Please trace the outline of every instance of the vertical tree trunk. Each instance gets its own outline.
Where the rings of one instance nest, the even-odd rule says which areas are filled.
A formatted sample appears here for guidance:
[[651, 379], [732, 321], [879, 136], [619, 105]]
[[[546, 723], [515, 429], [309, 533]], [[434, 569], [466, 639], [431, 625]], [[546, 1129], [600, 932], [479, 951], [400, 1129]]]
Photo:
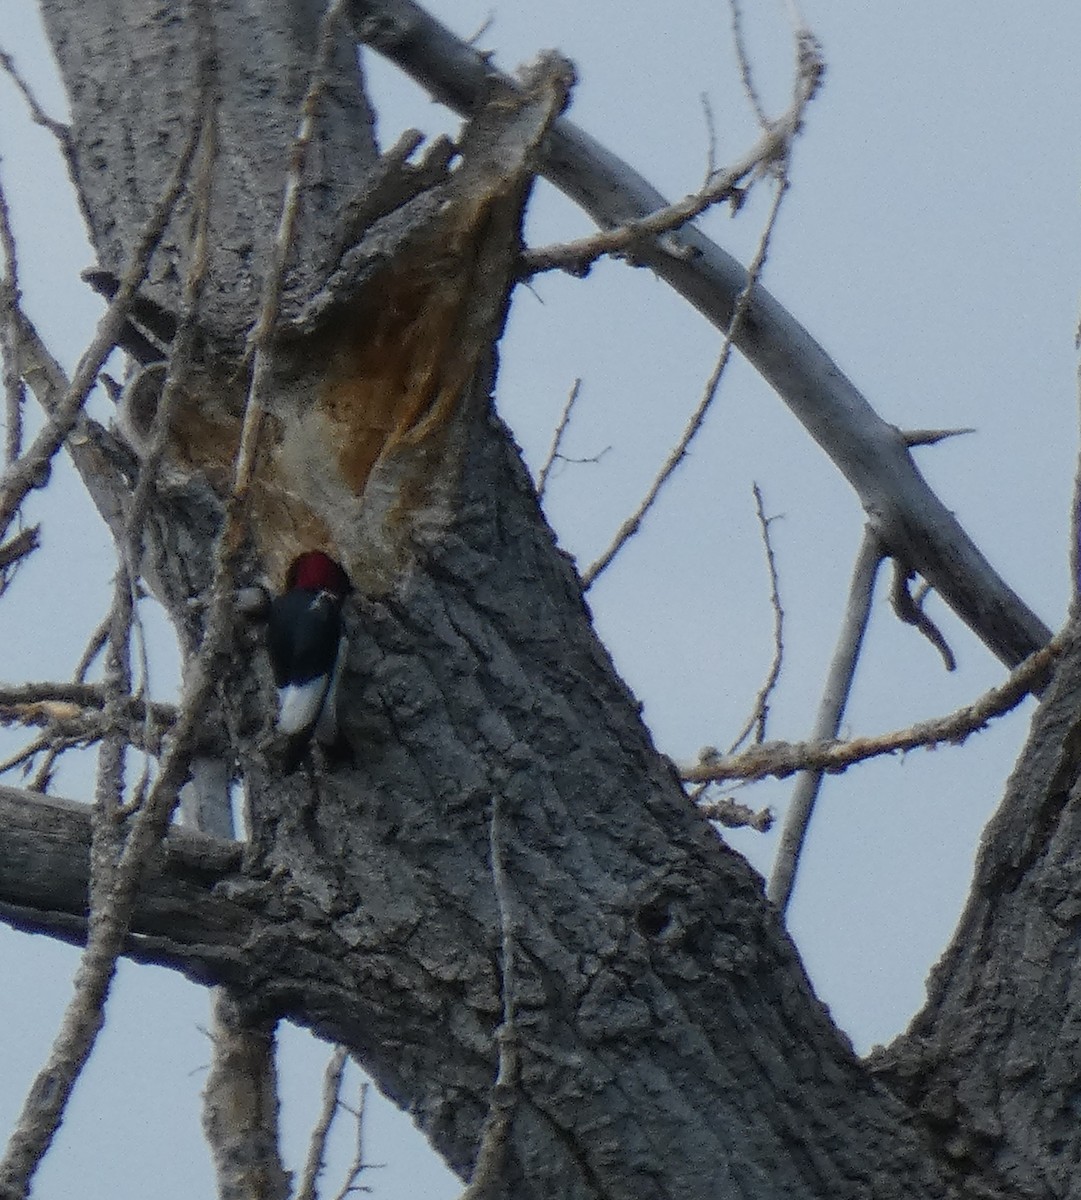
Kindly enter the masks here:
[[928, 1003], [904, 1037], [874, 1059], [881, 1078], [914, 1105], [946, 1157], [965, 1173], [995, 1171], [1015, 1196], [1081, 1196], [1081, 1125], [1078, 1121], [1078, 1076], [1081, 1069], [1081, 963], [1077, 949], [1081, 922], [1081, 641], [1074, 639], [1034, 719], [1029, 741], [1012, 775], [1002, 805], [985, 832], [970, 896], [952, 943], [930, 977]]

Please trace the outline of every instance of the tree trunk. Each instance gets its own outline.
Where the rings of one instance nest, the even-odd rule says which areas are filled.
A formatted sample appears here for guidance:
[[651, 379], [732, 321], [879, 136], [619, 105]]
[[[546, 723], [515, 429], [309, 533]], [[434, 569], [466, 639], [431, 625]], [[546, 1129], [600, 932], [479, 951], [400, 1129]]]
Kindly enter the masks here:
[[930, 977], [928, 1003], [904, 1037], [873, 1060], [880, 1077], [915, 1106], [943, 1153], [966, 1173], [993, 1171], [1007, 1183], [1011, 1195], [1026, 1197], [1081, 1197], [1081, 1125], [1078, 1121], [1078, 1077], [1081, 1072], [1081, 962], [1077, 951], [1081, 918], [1078, 851], [1081, 840], [1081, 641], [1075, 637], [1034, 720], [1029, 741], [1012, 775], [1002, 805], [986, 829], [969, 900], [952, 943]]
[[[293, 553], [322, 545], [345, 564], [358, 591], [346, 611], [350, 645], [340, 709], [352, 759], [281, 774], [265, 736], [273, 701], [256, 631], [238, 629], [221, 691], [222, 716], [208, 715], [208, 744], [228, 728], [248, 799], [253, 836], [240, 867], [216, 850], [208, 870], [214, 893], [170, 854], [150, 883], [131, 951], [231, 987], [248, 1020], [287, 1016], [347, 1044], [464, 1179], [473, 1171], [496, 1074], [507, 977], [514, 976], [510, 1121], [495, 1196], [601, 1198], [933, 1197], [947, 1194], [945, 1155], [905, 1107], [858, 1062], [818, 1001], [757, 877], [700, 816], [649, 739], [636, 704], [596, 638], [573, 566], [554, 544], [512, 440], [492, 409], [496, 353], [518, 257], [521, 218], [537, 149], [563, 98], [559, 64], [546, 63], [516, 94], [497, 89], [467, 125], [455, 171], [438, 152], [418, 167], [377, 158], [350, 36], [338, 29], [305, 175], [251, 499], [246, 562], [278, 579]], [[200, 639], [198, 608], [226, 502], [246, 394], [236, 367], [273, 252], [292, 140], [318, 45], [322, 4], [229, 0], [184, 11], [127, 0], [42, 0], [49, 30], [72, 100], [79, 187], [102, 271], [117, 278], [200, 107], [197, 80], [216, 95], [210, 272], [198, 318], [198, 343], [159, 487], [145, 571], [192, 651]], [[70, 838], [66, 899], [20, 900], [18, 879], [0, 895], [8, 920], [78, 935], [78, 816], [57, 807]], [[153, 261], [147, 297], [175, 316], [190, 254], [191, 192]], [[214, 938], [169, 919], [195, 887]], [[19, 868], [34, 874], [32, 836]], [[962, 1169], [983, 1176], [986, 1163], [967, 1158]], [[497, 894], [493, 849], [507, 883]]]

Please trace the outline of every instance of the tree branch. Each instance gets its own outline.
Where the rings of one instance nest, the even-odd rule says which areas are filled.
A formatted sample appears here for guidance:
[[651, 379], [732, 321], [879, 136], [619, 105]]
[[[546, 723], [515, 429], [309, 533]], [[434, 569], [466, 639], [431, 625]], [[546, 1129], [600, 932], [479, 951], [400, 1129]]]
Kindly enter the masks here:
[[770, 525], [773, 519], [766, 517], [761, 490], [756, 482], [752, 485], [757, 517], [764, 548], [769, 580], [770, 598], [773, 617], [773, 654], [766, 678], [758, 692], [751, 712], [729, 749], [729, 754], [734, 753], [753, 732], [755, 742], [760, 743], [765, 740], [770, 698], [779, 679], [784, 659], [784, 611], [780, 598], [779, 576], [770, 533]]
[[[255, 924], [252, 914], [228, 895], [239, 887], [242, 846], [175, 827], [148, 867], [123, 952], [133, 958], [171, 967], [202, 983], [226, 979], [244, 981], [240, 951]], [[91, 811], [87, 805], [0, 785], [0, 907], [0, 918], [17, 929], [47, 934], [79, 945], [86, 941]]]
[[754, 780], [770, 777], [783, 778], [802, 770], [835, 772], [870, 758], [948, 742], [959, 744], [986, 725], [990, 720], [1011, 710], [1043, 681], [1055, 660], [1066, 646], [1064, 635], [1057, 635], [1048, 645], [1033, 654], [1014, 670], [1003, 684], [989, 691], [972, 703], [946, 716], [918, 723], [904, 730], [845, 741], [766, 742], [740, 754], [729, 756], [707, 756], [696, 764], [679, 769], [680, 778], [689, 783], [720, 782], [735, 779]]
[[132, 254], [130, 263], [116, 295], [101, 319], [90, 345], [84, 353], [63, 399], [50, 413], [45, 426], [24, 454], [7, 468], [0, 482], [0, 533], [5, 531], [26, 494], [46, 478], [52, 459], [74, 427], [89, 393], [105, 360], [112, 351], [125, 322], [129, 305], [146, 275], [150, 261], [187, 180], [189, 168], [199, 139], [201, 124], [196, 122]]
[[[849, 695], [870, 614], [875, 580], [882, 557], [881, 546], [876, 535], [867, 529], [860, 545], [849, 589], [849, 595], [840, 633], [830, 666], [812, 733], [813, 741], [820, 742], [836, 737]], [[783, 912], [787, 909], [800, 857], [821, 784], [822, 770], [803, 773], [795, 785], [779, 843], [767, 891], [768, 898]]]

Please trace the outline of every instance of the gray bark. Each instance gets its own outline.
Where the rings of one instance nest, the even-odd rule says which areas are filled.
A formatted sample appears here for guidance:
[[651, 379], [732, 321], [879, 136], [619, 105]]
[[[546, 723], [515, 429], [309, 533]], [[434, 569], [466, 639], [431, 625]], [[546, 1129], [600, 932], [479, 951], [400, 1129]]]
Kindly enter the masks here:
[[[471, 1172], [496, 1073], [504, 918], [493, 885], [488, 841], [493, 800], [499, 798], [515, 949], [518, 1079], [498, 1195], [521, 1197], [929, 1197], [946, 1195], [950, 1158], [900, 1102], [860, 1065], [816, 998], [756, 875], [722, 843], [685, 797], [595, 634], [572, 566], [554, 545], [512, 440], [491, 409], [498, 341], [516, 265], [522, 204], [559, 92], [549, 76], [476, 105], [455, 172], [373, 162], [368, 110], [344, 39], [339, 47], [298, 235], [259, 476], [253, 492], [248, 562], [276, 575], [295, 550], [326, 544], [346, 563], [358, 591], [346, 612], [351, 642], [339, 713], [354, 760], [281, 775], [264, 741], [269, 687], [254, 631], [239, 630], [206, 741], [218, 753], [228, 732], [250, 802], [254, 840], [245, 850], [177, 830], [149, 872], [127, 952], [229, 987], [245, 1023], [286, 1016], [349, 1046], [463, 1178]], [[115, 275], [197, 106], [188, 81], [207, 78], [218, 87], [220, 138], [214, 196], [215, 246], [200, 352], [156, 502], [147, 570], [190, 651], [199, 643], [199, 609], [236, 440], [240, 400], [234, 352], [252, 324], [321, 5], [219, 3], [165, 22], [138, 0], [42, 0], [72, 102], [80, 185], [101, 267]], [[7, 792], [0, 853], [0, 913], [12, 923], [78, 939], [84, 922], [88, 820], [80, 809]], [[180, 218], [153, 267], [153, 299], [175, 312], [188, 244]], [[1037, 641], [1038, 630], [1013, 613], [1012, 635]], [[970, 1158], [962, 1169], [982, 1183], [994, 1174]]]
[[1001, 807], [985, 831], [970, 897], [951, 945], [929, 979], [928, 1002], [905, 1036], [873, 1059], [877, 1073], [918, 1110], [944, 1156], [964, 1171], [992, 1169], [1004, 1179], [1012, 1197], [1081, 1197], [1081, 1125], [1078, 1120], [1078, 1077], [1081, 1070], [1081, 962], [1077, 950], [1081, 917], [1078, 853], [1081, 835], [1081, 641], [1075, 639], [1034, 719], [1029, 742], [1013, 773]]
[[[63, 0], [41, 0], [41, 10], [65, 80], [72, 109], [79, 194], [100, 268], [121, 277], [130, 252], [132, 233], [146, 219], [198, 113], [202, 83], [220, 95], [211, 237], [211, 285], [200, 309], [202, 332], [235, 346], [248, 332], [275, 236], [290, 147], [315, 56], [318, 20], [326, 6], [323, 0], [235, 0], [228, 4], [148, 4], [141, 0], [96, 0], [80, 7]], [[341, 27], [311, 153], [311, 178], [319, 184], [307, 190], [288, 277], [287, 299], [311, 295], [333, 265], [340, 211], [358, 191], [375, 161], [373, 119], [362, 88], [353, 39]], [[147, 295], [175, 312], [190, 235], [191, 203], [179, 210], [155, 260]]]

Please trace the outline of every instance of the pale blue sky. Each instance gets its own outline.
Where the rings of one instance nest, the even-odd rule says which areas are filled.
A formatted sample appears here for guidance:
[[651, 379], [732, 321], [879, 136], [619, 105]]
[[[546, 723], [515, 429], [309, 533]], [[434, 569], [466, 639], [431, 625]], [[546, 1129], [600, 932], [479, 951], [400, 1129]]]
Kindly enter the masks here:
[[[767, 286], [812, 330], [885, 418], [905, 427], [974, 426], [978, 433], [918, 453], [923, 471], [995, 565], [1047, 623], [1057, 628], [1068, 604], [1068, 514], [1077, 441], [1074, 333], [1081, 266], [1078, 207], [1081, 94], [1076, 84], [1081, 11], [1074, 3], [850, 5], [820, 1], [804, 5], [829, 64], [824, 89], [810, 111], [766, 275]], [[679, 760], [732, 739], [769, 665], [771, 614], [750, 489], [758, 481], [770, 515], [788, 621], [786, 671], [772, 709], [771, 736], [801, 738], [809, 731], [862, 523], [855, 496], [776, 398], [740, 363], [734, 363], [706, 429], [642, 534], [589, 595], [599, 627], [639, 697], [660, 747]], [[1030, 706], [959, 748], [875, 763], [828, 782], [790, 917], [817, 990], [861, 1050], [898, 1032], [921, 1002], [924, 976], [951, 932], [968, 886], [974, 848], [1024, 737]], [[566, 466], [552, 477], [547, 508], [565, 545], [588, 564], [636, 501], [696, 402], [719, 345], [718, 333], [647, 273], [610, 263], [583, 281], [547, 276], [517, 297], [504, 347], [498, 402], [536, 468], [573, 379], [584, 382], [566, 453], [586, 458], [611, 446], [598, 465]], [[430, 11], [467, 36], [495, 9], [484, 42], [508, 68], [553, 45], [576, 61], [581, 79], [570, 115], [675, 198], [700, 185], [708, 142], [700, 95], [710, 95], [721, 163], [742, 153], [756, 135], [732, 62], [726, 4], [441, 0]], [[110, 1023], [35, 1194], [178, 1199], [212, 1194], [196, 1103], [206, 1056], [204, 993], [164, 972], [125, 966], [110, 1006]], [[46, 548], [4, 603], [5, 679], [64, 678], [105, 605], [111, 561], [104, 533], [81, 515], [80, 485], [64, 477], [33, 509], [46, 517]], [[77, 355], [98, 309], [76, 275], [90, 260], [47, 135], [28, 125], [6, 81], [0, 81], [0, 168], [14, 199], [28, 309], [68, 363]], [[935, 601], [931, 606], [958, 655], [959, 671], [945, 676], [936, 653], [879, 601], [846, 728], [877, 732], [954, 709], [1003, 677], [1000, 665]], [[0, 1128], [8, 1127], [67, 999], [74, 952], [0, 929]], [[458, 1187], [384, 1104], [368, 1136], [373, 1159], [391, 1164], [368, 1180], [384, 1200], [457, 1195]], [[286, 1037], [284, 1109], [294, 1166], [315, 1104], [323, 1049], [300, 1034]], [[759, 5], [749, 32], [765, 95], [775, 111], [787, 101], [791, 52], [783, 6]], [[404, 126], [454, 127], [391, 67], [375, 64], [371, 81], [386, 140]], [[53, 113], [63, 111], [38, 39], [33, 0], [7, 0], [0, 43], [15, 55]], [[588, 231], [587, 221], [542, 185], [529, 221], [531, 237], [542, 242]], [[736, 220], [718, 213], [705, 221], [712, 235], [747, 262], [765, 206], [757, 202]], [[768, 869], [777, 834], [731, 837], [762, 871]], [[790, 784], [766, 784], [740, 796], [783, 811]], [[85, 796], [86, 778], [70, 771], [59, 789]]]

